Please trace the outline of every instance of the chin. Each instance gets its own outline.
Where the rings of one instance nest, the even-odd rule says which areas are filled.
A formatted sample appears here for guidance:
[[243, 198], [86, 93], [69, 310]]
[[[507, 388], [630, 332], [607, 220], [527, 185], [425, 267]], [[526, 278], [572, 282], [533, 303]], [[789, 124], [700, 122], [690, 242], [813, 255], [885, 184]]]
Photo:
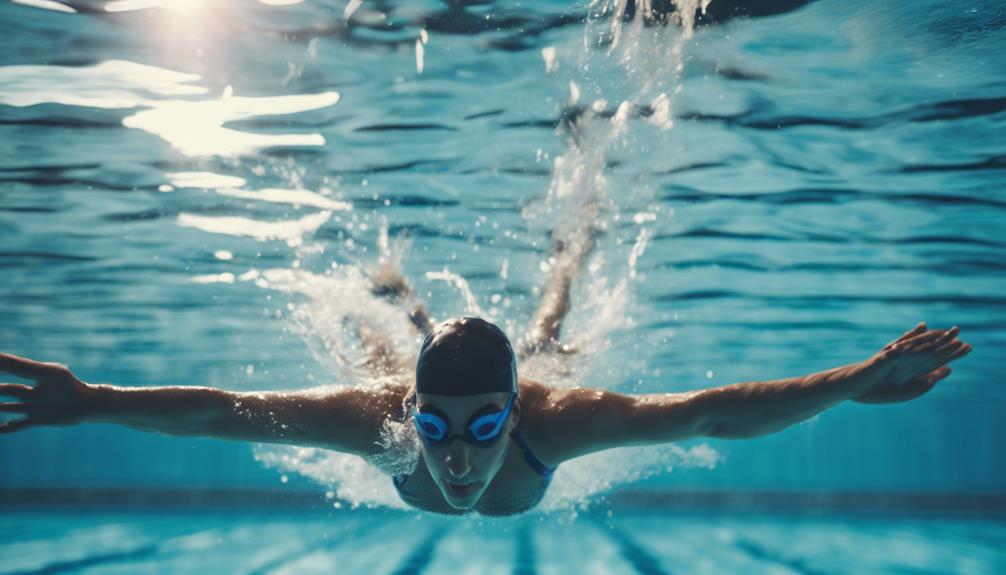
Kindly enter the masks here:
[[482, 481], [471, 485], [469, 492], [454, 493], [455, 489], [448, 483], [441, 485], [441, 491], [446, 501], [452, 508], [460, 510], [471, 510], [479, 500], [484, 490]]
[[472, 510], [477, 502], [477, 500], [460, 502], [444, 497], [451, 508], [461, 511], [468, 511]]

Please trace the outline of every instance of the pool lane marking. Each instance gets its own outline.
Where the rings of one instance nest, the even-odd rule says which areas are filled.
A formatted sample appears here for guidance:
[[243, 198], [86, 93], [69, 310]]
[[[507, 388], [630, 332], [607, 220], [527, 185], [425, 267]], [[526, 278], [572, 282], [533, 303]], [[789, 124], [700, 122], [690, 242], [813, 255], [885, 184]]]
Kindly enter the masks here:
[[0, 575], [49, 575], [57, 573], [70, 572], [105, 564], [120, 562], [124, 563], [157, 555], [164, 557], [173, 555], [186, 550], [185, 542], [195, 537], [221, 532], [223, 528], [212, 528], [173, 536], [155, 543], [149, 543], [128, 549], [104, 552], [75, 559], [54, 561], [37, 568], [26, 569], [4, 572], [0, 572]]
[[314, 542], [287, 553], [266, 561], [262, 564], [247, 573], [249, 575], [264, 575], [297, 561], [316, 552], [333, 550], [344, 544], [349, 543], [371, 533], [379, 527], [387, 524], [374, 521], [365, 523], [361, 525], [357, 525], [344, 536], [340, 537], [324, 536]]
[[100, 565], [150, 557], [155, 555], [160, 551], [161, 543], [153, 543], [133, 549], [90, 556], [74, 560], [67, 560], [50, 563], [38, 569], [8, 572], [2, 575], [49, 575], [79, 570]]
[[776, 563], [784, 566], [802, 575], [829, 575], [829, 573], [818, 569], [810, 565], [806, 560], [797, 558], [790, 558], [751, 539], [741, 536], [735, 540], [734, 545], [752, 557], [763, 561]]
[[222, 528], [213, 528], [179, 535], [154, 543], [149, 543], [128, 549], [105, 552], [76, 559], [55, 561], [34, 569], [28, 569], [2, 573], [1, 575], [48, 575], [71, 571], [75, 571], [100, 565], [115, 563], [124, 563], [140, 559], [144, 559], [154, 556], [166, 557], [187, 550], [185, 542], [191, 540], [195, 537], [221, 532]]
[[443, 526], [439, 526], [432, 529], [425, 538], [414, 547], [410, 553], [392, 573], [392, 575], [418, 575], [422, 574], [431, 562], [437, 547], [444, 538], [444, 535], [448, 532], [448, 528]]
[[595, 518], [595, 523], [616, 545], [624, 559], [635, 568], [640, 575], [673, 575], [661, 566], [661, 560], [623, 530], [612, 525], [603, 523]]
[[513, 575], [538, 575], [537, 566], [537, 549], [535, 546], [533, 535], [533, 526], [525, 522], [520, 528], [517, 534], [515, 544], [515, 554], [513, 567], [512, 571]]

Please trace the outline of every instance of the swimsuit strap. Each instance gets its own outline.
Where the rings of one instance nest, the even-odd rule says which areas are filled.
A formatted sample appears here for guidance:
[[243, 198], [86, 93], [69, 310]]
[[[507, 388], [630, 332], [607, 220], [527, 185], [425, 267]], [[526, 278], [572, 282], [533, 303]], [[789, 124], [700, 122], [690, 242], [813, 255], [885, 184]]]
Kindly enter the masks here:
[[556, 468], [549, 468], [539, 459], [533, 453], [530, 449], [518, 425], [511, 433], [510, 436], [523, 453], [525, 460], [533, 470], [547, 480], [550, 480]]

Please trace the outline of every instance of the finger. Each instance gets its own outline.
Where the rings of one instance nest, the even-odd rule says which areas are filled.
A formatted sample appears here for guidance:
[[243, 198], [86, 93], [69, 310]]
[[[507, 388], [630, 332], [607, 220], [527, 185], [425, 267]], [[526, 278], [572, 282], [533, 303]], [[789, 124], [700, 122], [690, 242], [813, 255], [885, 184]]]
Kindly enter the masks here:
[[27, 399], [33, 388], [30, 386], [22, 384], [0, 384], [0, 396], [4, 396], [13, 397], [19, 399]]
[[959, 349], [951, 354], [944, 362], [948, 363], [966, 355], [971, 352], [972, 347], [968, 344], [966, 344]]
[[946, 338], [940, 338], [926, 344], [920, 344], [912, 350], [913, 353], [930, 355], [937, 357], [945, 355], [951, 350], [965, 344], [960, 340], [949, 340]]
[[946, 377], [951, 373], [951, 369], [947, 366], [943, 366], [921, 377], [918, 385], [923, 386], [927, 386], [931, 388], [936, 383]]
[[36, 379], [52, 371], [53, 365], [40, 362], [9, 354], [0, 353], [0, 372], [4, 372], [12, 374], [18, 377], [30, 379]]
[[951, 372], [950, 368], [945, 366], [934, 370], [916, 379], [907, 386], [900, 395], [899, 401], [905, 401], [914, 399], [932, 390], [936, 383], [946, 377]]
[[966, 344], [957, 340], [944, 348], [937, 350], [925, 350], [920, 358], [920, 362], [918, 366], [918, 374], [927, 374], [934, 370], [944, 366], [961, 351]]
[[954, 341], [959, 333], [959, 328], [955, 326], [950, 329], [945, 331], [942, 335], [935, 340], [933, 344], [934, 347], [942, 347]]
[[945, 378], [951, 373], [951, 369], [949, 367], [943, 366], [922, 377], [915, 387], [920, 392], [919, 396], [929, 391], [934, 387], [936, 383]]
[[938, 356], [944, 356], [949, 355], [957, 351], [961, 348], [968, 345], [963, 341], [955, 339], [944, 344], [934, 349], [934, 354]]
[[32, 423], [27, 419], [19, 419], [1, 423], [0, 424], [0, 434], [16, 432], [32, 425]]
[[915, 328], [906, 332], [895, 341], [902, 341], [926, 331], [926, 326], [924, 322], [920, 322]]
[[930, 331], [914, 336], [900, 343], [899, 347], [914, 348], [923, 344], [928, 343], [937, 339], [941, 336], [945, 334], [945, 330], [930, 330]]
[[932, 386], [923, 384], [923, 382], [914, 379], [912, 382], [901, 386], [884, 389], [871, 394], [868, 398], [857, 400], [863, 403], [879, 404], [904, 402], [915, 398], [925, 393], [930, 390]]
[[21, 413], [27, 413], [28, 409], [27, 404], [19, 402], [0, 402], [0, 412]]

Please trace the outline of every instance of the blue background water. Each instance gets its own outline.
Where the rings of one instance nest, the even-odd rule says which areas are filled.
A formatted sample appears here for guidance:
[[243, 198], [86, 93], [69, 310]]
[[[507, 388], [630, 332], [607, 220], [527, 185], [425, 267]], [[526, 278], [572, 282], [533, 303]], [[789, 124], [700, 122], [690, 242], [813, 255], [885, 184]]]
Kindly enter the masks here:
[[[483, 308], [521, 328], [534, 310], [549, 248], [544, 226], [521, 210], [544, 201], [554, 176], [552, 160], [569, 152], [570, 80], [584, 93], [580, 104], [604, 97], [612, 110], [638, 88], [629, 72], [598, 49], [584, 49], [583, 5], [542, 1], [510, 8], [488, 4], [452, 11], [437, 3], [365, 3], [344, 28], [341, 5], [309, 2], [292, 6], [212, 2], [193, 14], [156, 8], [107, 14], [100, 3], [81, 2], [73, 14], [0, 3], [0, 276], [0, 350], [68, 364], [85, 381], [132, 385], [199, 384], [238, 390], [304, 387], [332, 381], [332, 372], [307, 346], [286, 305], [300, 299], [240, 278], [251, 270], [360, 266], [376, 260], [379, 224], [412, 236], [402, 268], [437, 318], [466, 311], [459, 291], [423, 274], [448, 268], [466, 278]], [[1006, 325], [1006, 241], [1006, 139], [1006, 12], [1000, 3], [919, 2], [895, 7], [824, 0], [784, 14], [701, 27], [683, 45], [685, 59], [674, 98], [674, 128], [661, 132], [640, 116], [628, 120], [626, 141], [601, 149], [614, 216], [602, 241], [610, 262], [621, 262], [642, 229], [653, 236], [632, 280], [627, 322], [610, 326], [611, 346], [589, 384], [639, 392], [680, 391], [749, 380], [796, 376], [864, 359], [922, 319], [937, 328], [958, 325], [974, 349], [932, 393], [912, 403], [889, 406], [845, 404], [781, 433], [748, 441], [707, 441], [726, 458], [713, 469], [680, 469], [645, 480], [646, 488], [1003, 493], [1006, 467], [1002, 454]], [[0, 487], [288, 487], [243, 444], [155, 436], [112, 426], [88, 425], [72, 429], [40, 429], [0, 438]], [[247, 237], [250, 227], [222, 217], [289, 223], [323, 213], [325, 200], [351, 203], [293, 241]], [[211, 137], [222, 118], [240, 133], [299, 136], [293, 141], [243, 142], [233, 134]], [[263, 202], [257, 190], [276, 189], [315, 191], [308, 203]], [[213, 102], [310, 94], [306, 103], [270, 99], [221, 112]], [[673, 41], [644, 40], [642, 53], [670, 61]], [[204, 172], [243, 180], [184, 185], [186, 172]], [[129, 62], [195, 76], [156, 81]], [[587, 329], [594, 315], [581, 306], [570, 317], [570, 332]], [[422, 74], [417, 72], [416, 43], [422, 28], [428, 31]], [[556, 46], [558, 70], [547, 74], [541, 49]], [[166, 122], [142, 123], [138, 112], [165, 109]], [[600, 274], [615, 283], [621, 268], [613, 263]], [[283, 105], [303, 111], [273, 116]], [[211, 103], [187, 109], [177, 101]], [[573, 295], [587, 301], [583, 283]], [[225, 195], [233, 187], [253, 195]]]

